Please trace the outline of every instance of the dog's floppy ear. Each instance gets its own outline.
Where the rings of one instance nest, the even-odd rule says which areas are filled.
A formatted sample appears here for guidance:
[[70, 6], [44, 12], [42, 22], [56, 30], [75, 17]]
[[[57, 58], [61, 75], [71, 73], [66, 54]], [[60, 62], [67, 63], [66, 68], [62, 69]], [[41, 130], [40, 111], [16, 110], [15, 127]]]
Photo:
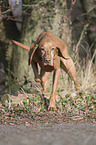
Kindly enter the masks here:
[[67, 60], [68, 58], [69, 60], [68, 56], [68, 53], [66, 53], [66, 57], [62, 51], [63, 50], [59, 47], [56, 47], [58, 51], [58, 56], [59, 56]]
[[34, 54], [38, 47], [38, 44], [36, 44], [32, 43], [29, 54], [29, 65], [30, 65]]

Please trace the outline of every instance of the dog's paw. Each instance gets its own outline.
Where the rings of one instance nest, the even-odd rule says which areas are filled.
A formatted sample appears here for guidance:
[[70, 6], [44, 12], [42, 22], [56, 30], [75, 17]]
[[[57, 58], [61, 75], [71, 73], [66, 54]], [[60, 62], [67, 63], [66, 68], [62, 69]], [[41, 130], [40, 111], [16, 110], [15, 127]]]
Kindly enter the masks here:
[[35, 78], [35, 81], [41, 83], [41, 82], [40, 78]]
[[56, 111], [57, 110], [55, 106], [53, 107], [52, 108], [49, 104], [48, 111]]
[[56, 111], [57, 110], [55, 105], [55, 101], [52, 97], [50, 100], [49, 108], [48, 106], [48, 111], [51, 110], [52, 111]]

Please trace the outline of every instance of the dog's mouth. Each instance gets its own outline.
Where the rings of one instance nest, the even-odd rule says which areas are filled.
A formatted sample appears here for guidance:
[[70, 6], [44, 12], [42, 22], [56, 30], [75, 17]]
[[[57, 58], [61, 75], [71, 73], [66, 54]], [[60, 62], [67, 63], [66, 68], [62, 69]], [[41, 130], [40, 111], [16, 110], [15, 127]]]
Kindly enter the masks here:
[[46, 66], [54, 66], [50, 63], [45, 63], [44, 61], [43, 65]]
[[43, 65], [46, 66], [53, 66], [53, 64], [51, 60], [52, 59], [47, 58], [43, 58], [45, 59], [42, 59]]
[[54, 68], [54, 66], [51, 59], [49, 57], [45, 57], [45, 59], [43, 56], [42, 61], [43, 65], [46, 71], [49, 72], [47, 71], [51, 72]]
[[54, 70], [54, 66], [53, 65], [45, 64], [44, 67], [47, 72], [50, 72]]

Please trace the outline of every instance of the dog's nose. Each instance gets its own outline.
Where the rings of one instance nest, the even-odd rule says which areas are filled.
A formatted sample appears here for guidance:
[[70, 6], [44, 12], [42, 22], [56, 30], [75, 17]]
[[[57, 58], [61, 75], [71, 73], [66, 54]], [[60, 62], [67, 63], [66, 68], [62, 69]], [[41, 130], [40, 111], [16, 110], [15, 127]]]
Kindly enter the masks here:
[[51, 60], [47, 58], [46, 60], [45, 58], [45, 63], [48, 63], [49, 64]]

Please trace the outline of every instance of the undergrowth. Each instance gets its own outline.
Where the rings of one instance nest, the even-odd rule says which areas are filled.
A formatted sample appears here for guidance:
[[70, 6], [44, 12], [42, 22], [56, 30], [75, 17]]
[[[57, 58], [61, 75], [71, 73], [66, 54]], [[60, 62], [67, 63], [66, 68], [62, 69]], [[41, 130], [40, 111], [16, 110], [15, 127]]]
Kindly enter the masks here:
[[[96, 65], [90, 60], [89, 62], [88, 60], [86, 67], [81, 65], [78, 63], [76, 64], [78, 80], [80, 84], [80, 91], [75, 91], [75, 87], [74, 83], [68, 76], [65, 72], [61, 70], [61, 72], [58, 87], [57, 91], [57, 95], [59, 99], [57, 99], [56, 104], [57, 110], [61, 112], [69, 113], [71, 112], [75, 114], [84, 114], [93, 112], [96, 113]], [[19, 90], [16, 89], [16, 87], [18, 83], [16, 85], [16, 80], [15, 83], [15, 89], [14, 87], [14, 83], [11, 82], [12, 85], [8, 84], [10, 85], [10, 90], [7, 90], [12, 93], [13, 92], [16, 90], [16, 92], [26, 95], [26, 99], [25, 99], [22, 101], [23, 107], [27, 108], [30, 107], [34, 110], [38, 112], [38, 111], [42, 111], [47, 110], [49, 102], [49, 100], [48, 96], [50, 96], [52, 88], [52, 72], [49, 76], [48, 80], [47, 85], [48, 94], [44, 95], [46, 96], [44, 97], [43, 91], [40, 85], [37, 85], [34, 81], [31, 83], [29, 83], [28, 78], [27, 79], [28, 82], [25, 84], [21, 86], [19, 82]], [[9, 111], [12, 107], [12, 105], [9, 105], [10, 100], [7, 104], [7, 108], [9, 108]], [[27, 93], [33, 94], [28, 97]], [[32, 87], [30, 86], [31, 84], [32, 86]], [[29, 88], [26, 87], [28, 86]]]

